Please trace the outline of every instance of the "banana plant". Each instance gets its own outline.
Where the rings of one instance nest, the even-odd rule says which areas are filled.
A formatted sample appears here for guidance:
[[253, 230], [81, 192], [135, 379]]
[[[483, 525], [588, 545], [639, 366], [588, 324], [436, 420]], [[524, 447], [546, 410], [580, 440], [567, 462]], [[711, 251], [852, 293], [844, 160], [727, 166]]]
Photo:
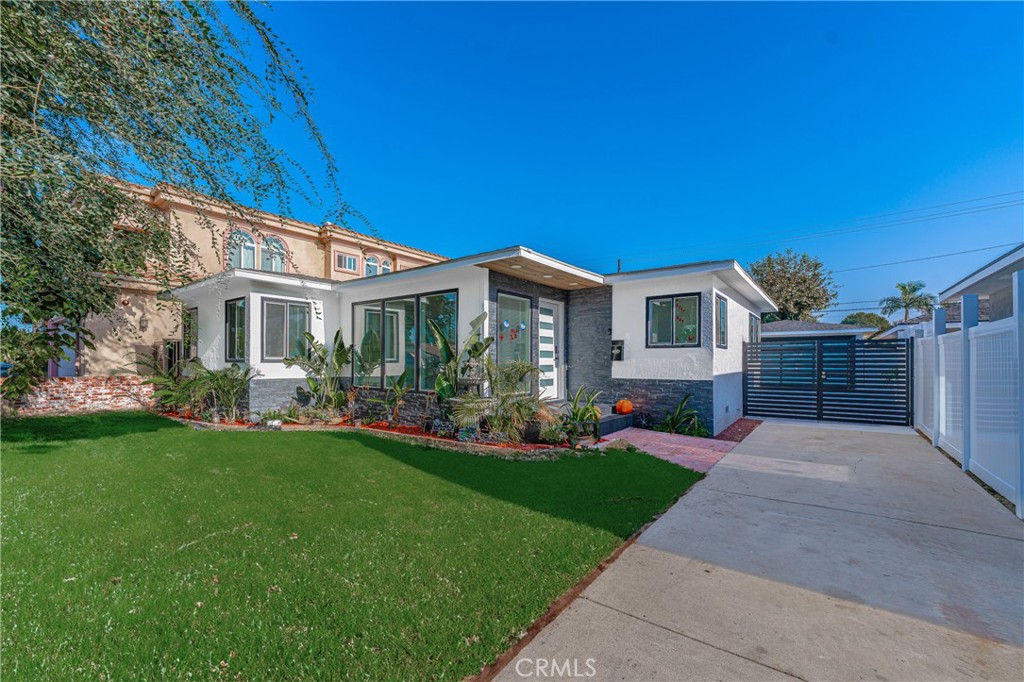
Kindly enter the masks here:
[[352, 347], [345, 345], [340, 328], [334, 336], [332, 347], [329, 349], [309, 332], [303, 333], [307, 346], [307, 352], [284, 360], [287, 367], [297, 366], [307, 373], [306, 381], [315, 407], [329, 410], [332, 416], [336, 416], [336, 411], [347, 399], [347, 393], [342, 390], [341, 383], [347, 365], [352, 361]]
[[483, 312], [469, 323], [470, 331], [469, 337], [461, 351], [457, 352], [449, 342], [439, 325], [433, 320], [428, 320], [427, 324], [438, 348], [441, 362], [440, 370], [435, 382], [435, 392], [440, 401], [449, 401], [457, 395], [459, 377], [465, 377], [494, 342], [494, 336], [483, 337], [481, 330], [487, 318], [487, 313]]

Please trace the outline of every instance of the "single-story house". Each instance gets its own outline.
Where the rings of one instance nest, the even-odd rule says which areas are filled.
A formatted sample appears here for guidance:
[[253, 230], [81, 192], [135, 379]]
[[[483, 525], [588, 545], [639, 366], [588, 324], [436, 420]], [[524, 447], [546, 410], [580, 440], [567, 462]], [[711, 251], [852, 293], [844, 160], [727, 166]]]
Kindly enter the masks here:
[[828, 339], [829, 340], [858, 340], [865, 339], [878, 332], [877, 328], [855, 325], [794, 320], [779, 320], [762, 325], [761, 336], [763, 341], [783, 340], [787, 341]]
[[770, 298], [735, 260], [701, 262], [648, 270], [601, 275], [555, 259], [520, 245], [367, 278], [341, 281], [236, 268], [178, 288], [172, 294], [183, 303], [192, 339], [184, 355], [198, 358], [210, 369], [237, 363], [250, 366], [260, 373], [249, 384], [249, 408], [258, 411], [285, 406], [305, 383], [303, 371], [283, 361], [303, 350], [303, 331], [328, 344], [340, 328], [345, 341], [359, 349], [369, 342], [379, 344], [380, 350], [365, 355], [374, 361], [352, 363], [350, 381], [362, 388], [359, 395], [370, 398], [384, 391], [387, 379], [408, 370], [415, 388], [406, 401], [407, 420], [421, 423], [429, 404], [439, 364], [438, 351], [426, 325], [432, 319], [460, 348], [469, 337], [469, 321], [487, 311], [487, 335], [495, 337], [493, 351], [498, 362], [524, 358], [538, 366], [537, 386], [544, 397], [559, 400], [580, 386], [602, 391], [601, 402], [631, 399], [639, 416], [655, 422], [688, 394], [705, 425], [716, 434], [741, 416], [743, 343], [759, 337], [761, 315], [778, 310]]

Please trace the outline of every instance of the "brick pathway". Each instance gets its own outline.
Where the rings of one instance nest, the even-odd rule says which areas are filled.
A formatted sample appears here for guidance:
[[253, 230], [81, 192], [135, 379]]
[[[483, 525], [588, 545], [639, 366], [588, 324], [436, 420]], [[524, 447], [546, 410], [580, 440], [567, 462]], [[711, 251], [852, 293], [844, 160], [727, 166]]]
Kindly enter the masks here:
[[609, 441], [625, 440], [641, 450], [659, 458], [699, 472], [705, 473], [738, 444], [734, 442], [686, 436], [630, 427], [613, 433], [607, 437]]

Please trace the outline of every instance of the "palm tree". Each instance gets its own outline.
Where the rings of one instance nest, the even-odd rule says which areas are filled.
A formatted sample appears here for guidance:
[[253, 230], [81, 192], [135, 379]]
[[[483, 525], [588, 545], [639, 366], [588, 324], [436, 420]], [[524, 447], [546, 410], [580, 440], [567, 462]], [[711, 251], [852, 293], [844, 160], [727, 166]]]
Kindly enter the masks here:
[[888, 296], [879, 301], [883, 315], [889, 316], [902, 310], [904, 314], [903, 321], [909, 321], [911, 310], [916, 310], [922, 313], [926, 313], [937, 303], [938, 299], [934, 294], [923, 292], [925, 285], [924, 281], [906, 281], [908, 282], [897, 283], [896, 287], [901, 294], [897, 296]]

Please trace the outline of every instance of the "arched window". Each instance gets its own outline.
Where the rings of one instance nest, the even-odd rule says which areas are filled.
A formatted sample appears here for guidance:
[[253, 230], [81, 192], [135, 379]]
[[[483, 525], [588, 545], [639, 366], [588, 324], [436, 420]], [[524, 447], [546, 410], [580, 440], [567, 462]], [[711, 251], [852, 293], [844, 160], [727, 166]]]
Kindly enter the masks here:
[[365, 259], [364, 274], [367, 277], [379, 275], [379, 262], [377, 258], [370, 256]]
[[391, 273], [392, 269], [392, 264], [390, 260], [385, 259], [381, 261], [381, 274]]
[[256, 246], [252, 236], [245, 232], [240, 230], [233, 230], [228, 237], [228, 255], [227, 260], [228, 268], [240, 268], [255, 269]]
[[283, 242], [279, 239], [275, 237], [266, 237], [261, 244], [261, 269], [265, 271], [274, 272], [284, 272], [285, 268], [286, 249]]

